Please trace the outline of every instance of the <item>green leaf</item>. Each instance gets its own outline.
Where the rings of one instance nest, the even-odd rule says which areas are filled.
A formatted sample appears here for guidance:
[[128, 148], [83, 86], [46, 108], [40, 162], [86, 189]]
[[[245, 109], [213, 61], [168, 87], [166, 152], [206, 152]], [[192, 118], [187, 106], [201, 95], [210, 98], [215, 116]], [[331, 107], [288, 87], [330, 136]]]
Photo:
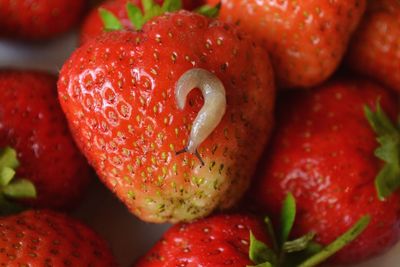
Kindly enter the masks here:
[[6, 197], [15, 199], [28, 198], [35, 198], [36, 196], [36, 191], [34, 186], [32, 182], [28, 180], [24, 179], [18, 179], [13, 181], [13, 182], [2, 188], [3, 193]]
[[138, 30], [142, 28], [144, 23], [144, 19], [141, 11], [138, 7], [129, 2], [128, 2], [126, 6], [128, 17], [133, 25], [136, 27], [134, 28]]
[[306, 249], [315, 236], [315, 233], [311, 232], [301, 237], [294, 240], [288, 241], [286, 241], [283, 245], [283, 250], [287, 253], [291, 253], [301, 251]]
[[0, 150], [0, 169], [7, 167], [14, 169], [18, 167], [19, 166], [19, 162], [17, 158], [17, 154], [15, 150], [9, 147], [5, 147], [5, 148]]
[[275, 253], [270, 249], [262, 242], [256, 239], [252, 232], [250, 230], [250, 239], [249, 254], [249, 258], [256, 264], [262, 264], [268, 262], [272, 264], [274, 266], [277, 261], [277, 257]]
[[149, 11], [156, 5], [153, 0], [142, 0], [142, 4], [144, 12], [145, 13], [147, 13]]
[[7, 167], [5, 167], [0, 169], [0, 186], [3, 187], [9, 184], [10, 182], [14, 177], [15, 173], [16, 173], [14, 169]]
[[181, 0], [165, 0], [163, 3], [162, 7], [163, 13], [166, 12], [171, 12], [179, 10], [182, 8], [182, 4]]
[[358, 237], [365, 229], [368, 225], [371, 219], [370, 216], [366, 215], [361, 218], [358, 222], [345, 233], [330, 244], [322, 249], [322, 250], [299, 265], [297, 267], [311, 267], [316, 266], [324, 261], [341, 249]]
[[375, 156], [385, 162], [385, 164], [375, 179], [375, 186], [380, 200], [383, 200], [389, 196], [400, 187], [400, 128], [398, 129], [385, 113], [382, 109], [378, 102], [375, 113], [367, 106], [364, 107], [364, 113], [370, 125], [377, 135], [377, 140], [380, 145], [375, 151]]
[[196, 9], [195, 8], [195, 12], [207, 17], [212, 18], [216, 18], [219, 14], [220, 9], [221, 7], [221, 3], [216, 4], [218, 5], [212, 6], [208, 5], [204, 5]]
[[281, 212], [281, 222], [282, 226], [281, 233], [280, 245], [282, 246], [288, 239], [289, 235], [291, 231], [295, 220], [296, 212], [296, 205], [295, 200], [292, 194], [289, 192], [286, 197], [283, 203], [282, 211]]
[[99, 14], [104, 26], [105, 30], [110, 31], [115, 30], [119, 30], [123, 29], [123, 26], [120, 21], [114, 14], [107, 10], [103, 8], [99, 8]]
[[268, 216], [264, 218], [265, 225], [266, 223], [268, 237], [269, 237], [272, 243], [272, 249], [277, 253], [278, 253], [280, 248], [278, 246], [276, 239], [276, 237], [273, 225], [271, 220]]

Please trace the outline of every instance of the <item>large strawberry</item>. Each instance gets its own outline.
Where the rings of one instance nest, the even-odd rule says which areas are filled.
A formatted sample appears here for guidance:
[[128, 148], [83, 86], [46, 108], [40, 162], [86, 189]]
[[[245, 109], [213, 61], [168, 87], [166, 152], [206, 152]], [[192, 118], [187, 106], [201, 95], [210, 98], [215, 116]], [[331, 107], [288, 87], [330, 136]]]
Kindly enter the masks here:
[[[94, 38], [100, 35], [104, 32], [104, 24], [101, 15], [105, 10], [111, 12], [120, 22], [124, 28], [129, 30], [136, 29], [129, 19], [128, 13], [126, 7], [127, 4], [130, 3], [142, 9], [143, 5], [143, 1], [139, 0], [108, 0], [100, 5], [99, 7], [93, 9], [85, 19], [83, 23], [82, 28], [80, 34], [80, 42], [81, 44], [85, 42], [89, 39]], [[200, 1], [192, 0], [183, 0], [183, 9], [191, 10], [199, 6]], [[160, 3], [164, 2], [161, 0], [156, 0], [155, 2]], [[176, 6], [175, 9], [178, 10], [181, 6]]]
[[[371, 223], [362, 235], [345, 250], [338, 253], [334, 258], [337, 262], [346, 263], [356, 262], [380, 254], [395, 244], [400, 239], [400, 193], [396, 190], [400, 184], [399, 146], [400, 140], [399, 125], [394, 126], [385, 113], [394, 120], [399, 111], [396, 97], [384, 88], [364, 80], [345, 80], [332, 82], [309, 92], [300, 92], [285, 95], [279, 104], [277, 118], [278, 124], [263, 166], [263, 172], [255, 183], [252, 192], [256, 204], [272, 214], [278, 214], [281, 201], [288, 191], [292, 192], [296, 198], [298, 215], [295, 226], [295, 235], [301, 235], [311, 231], [316, 233], [316, 240], [323, 245], [330, 242], [351, 225], [362, 215], [367, 214], [371, 215]], [[379, 104], [375, 112], [370, 111], [376, 107]]]
[[357, 72], [374, 78], [386, 85], [400, 92], [400, 5], [400, 1], [396, 0], [374, 0], [368, 2], [367, 11], [360, 26], [357, 30], [351, 42], [347, 57], [347, 62], [350, 67]]
[[[276, 72], [277, 82], [280, 87], [309, 87], [320, 83], [327, 79], [335, 70], [340, 62], [345, 51], [351, 34], [355, 29], [365, 9], [365, 0], [324, 0], [320, 1], [306, 0], [299, 1], [283, 0], [279, 1], [273, 0], [222, 0], [220, 18], [228, 22], [239, 24], [242, 28], [252, 34], [255, 39], [263, 44], [270, 54], [273, 67]], [[213, 5], [219, 2], [219, 0], [207, 0]]]
[[[234, 26], [185, 11], [160, 16], [146, 23], [140, 32], [120, 31], [111, 32], [98, 39], [88, 42], [76, 51], [63, 67], [58, 85], [60, 102], [68, 119], [76, 141], [105, 184], [126, 204], [131, 211], [144, 220], [154, 222], [189, 220], [206, 215], [216, 208], [229, 208], [239, 199], [248, 186], [259, 156], [267, 140], [271, 126], [275, 90], [267, 54]], [[202, 92], [198, 91], [188, 94], [193, 88], [200, 88]]]
[[81, 223], [74, 219], [58, 213], [45, 210], [39, 211], [27, 211], [16, 215], [0, 218], [0, 265], [9, 267], [26, 266], [84, 266], [109, 267], [116, 266], [112, 253], [104, 240], [89, 228]]
[[[75, 145], [70, 135], [66, 121], [58, 102], [56, 84], [56, 77], [45, 73], [30, 71], [4, 71], [0, 72], [0, 149], [9, 146], [15, 149], [20, 163], [17, 172], [17, 176], [31, 180], [35, 184], [37, 191], [37, 198], [29, 203], [35, 206], [50, 208], [61, 208], [72, 207], [82, 196], [90, 180], [90, 170], [88, 164]], [[15, 164], [9, 166], [15, 168]]]
[[85, 5], [85, 0], [5, 0], [0, 0], [0, 37], [5, 37], [3, 36], [32, 40], [41, 40], [54, 37], [71, 29], [79, 20]]
[[[282, 224], [279, 232], [275, 232], [271, 224], [271, 220], [267, 217], [264, 225], [260, 219], [248, 214], [222, 214], [203, 219], [187, 224], [179, 224], [172, 226], [154, 246], [151, 250], [138, 260], [134, 267], [157, 267], [194, 266], [215, 267], [224, 266], [241, 267], [246, 266], [285, 267], [309, 267], [316, 266], [344, 247], [359, 236], [368, 224], [369, 220], [368, 216], [364, 216], [350, 229], [329, 245], [324, 248], [312, 241], [315, 233], [309, 233], [298, 239], [289, 241], [288, 237], [294, 222], [296, 205], [293, 197], [289, 194], [282, 208]], [[279, 238], [277, 239], [276, 233], [280, 233]]]

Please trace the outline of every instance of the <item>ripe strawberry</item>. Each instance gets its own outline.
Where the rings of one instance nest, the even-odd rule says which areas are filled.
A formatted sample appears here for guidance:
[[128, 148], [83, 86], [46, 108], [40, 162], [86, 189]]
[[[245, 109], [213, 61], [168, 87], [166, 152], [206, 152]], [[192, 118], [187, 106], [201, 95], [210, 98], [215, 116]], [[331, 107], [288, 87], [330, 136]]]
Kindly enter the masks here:
[[[145, 24], [140, 32], [119, 31], [111, 32], [98, 39], [88, 42], [76, 51], [63, 67], [58, 85], [60, 101], [76, 140], [81, 149], [106, 185], [126, 204], [131, 211], [144, 220], [154, 222], [191, 220], [208, 214], [216, 208], [229, 208], [239, 199], [248, 186], [256, 164], [270, 131], [275, 90], [267, 54], [235, 27], [203, 16], [185, 11], [162, 15]], [[180, 111], [185, 102], [184, 91], [203, 86], [205, 97], [198, 91], [190, 93], [187, 107]], [[175, 154], [188, 144], [187, 150], [192, 153]], [[225, 98], [228, 104], [223, 118], [225, 103]], [[181, 88], [174, 89], [176, 84], [183, 84]], [[204, 138], [204, 142], [195, 150]], [[178, 81], [183, 75], [185, 79]]]
[[1, 26], [0, 31], [0, 36], [4, 36], [30, 40], [41, 40], [54, 37], [71, 29], [79, 20], [85, 5], [85, 0], [38, 0], [34, 1], [30, 0], [0, 0], [0, 22]]
[[[338, 0], [334, 1], [326, 0], [321, 1], [259, 0], [221, 0], [222, 5], [220, 13], [220, 18], [225, 21], [238, 24], [245, 30], [252, 34], [270, 53], [272, 64], [276, 73], [277, 82], [280, 87], [290, 88], [297, 87], [311, 87], [324, 81], [335, 71], [346, 49], [350, 36], [355, 29], [365, 9], [365, 0]], [[219, 0], [207, 0], [213, 5], [219, 2]]]
[[[292, 192], [296, 198], [298, 215], [294, 229], [295, 237], [311, 231], [316, 233], [316, 241], [322, 244], [328, 244], [364, 214], [371, 215], [371, 223], [362, 235], [345, 250], [338, 253], [334, 258], [335, 262], [346, 263], [357, 262], [382, 253], [395, 244], [400, 239], [400, 195], [398, 191], [389, 195], [399, 187], [400, 181], [399, 151], [400, 129], [394, 127], [380, 108], [374, 114], [369, 109], [364, 116], [363, 106], [374, 107], [378, 101], [390, 118], [395, 118], [399, 111], [396, 98], [383, 88], [363, 80], [346, 80], [332, 82], [309, 92], [301, 92], [285, 95], [278, 106], [277, 127], [263, 166], [263, 172], [254, 184], [251, 193], [263, 210], [275, 215], [279, 210], [279, 206], [287, 192]], [[377, 144], [375, 130], [379, 136], [381, 147], [377, 150]], [[374, 127], [373, 131], [369, 121]]]
[[61, 214], [52, 211], [42, 210], [40, 211], [26, 211], [16, 215], [0, 218], [0, 233], [2, 238], [0, 240], [0, 265], [12, 267], [23, 266], [86, 266], [107, 267], [116, 266], [112, 253], [104, 240], [89, 228], [76, 220]]
[[364, 216], [357, 224], [327, 247], [323, 248], [317, 244], [311, 242], [315, 234], [310, 233], [296, 240], [289, 241], [287, 240], [295, 218], [295, 204], [293, 196], [289, 194], [285, 201], [282, 211], [282, 223], [280, 241], [277, 240], [269, 217], [265, 219], [266, 226], [256, 217], [248, 214], [216, 215], [187, 224], [178, 224], [171, 227], [149, 252], [138, 260], [134, 267], [159, 267], [188, 266], [201, 266], [208, 267], [225, 266], [242, 267], [251, 265], [277, 267], [290, 266], [309, 267], [316, 266], [341, 249], [358, 236], [368, 224], [369, 218]]
[[251, 215], [241, 214], [234, 214], [230, 215], [217, 215], [187, 224], [179, 224], [172, 226], [147, 254], [140, 259], [135, 266], [138, 267], [152, 267], [161, 266], [165, 267], [180, 266], [245, 266], [252, 264], [248, 256], [249, 246], [249, 233], [251, 230], [256, 238], [266, 243], [268, 239], [267, 235], [261, 220]]
[[[104, 32], [104, 26], [103, 22], [99, 13], [99, 9], [101, 9], [109, 11], [119, 19], [125, 29], [132, 30], [135, 28], [132, 24], [128, 17], [126, 9], [126, 5], [128, 2], [139, 7], [141, 10], [143, 5], [141, 0], [108, 0], [100, 5], [98, 8], [94, 8], [89, 14], [86, 18], [82, 26], [80, 34], [80, 42], [81, 44], [85, 43], [88, 39], [94, 38], [100, 35]], [[183, 8], [187, 10], [192, 10], [199, 6], [200, 1], [194, 0], [183, 0]], [[163, 1], [161, 0], [155, 0], [160, 5]]]
[[87, 186], [90, 179], [90, 174], [88, 165], [77, 149], [70, 135], [65, 118], [57, 100], [56, 77], [44, 73], [29, 71], [4, 71], [0, 72], [0, 147], [12, 146], [18, 153], [18, 159], [21, 163], [17, 171], [17, 176], [29, 179], [35, 184], [37, 191], [37, 199], [30, 201], [33, 206], [52, 208], [61, 208], [72, 207], [82, 196], [84, 190]]
[[374, 78], [386, 85], [400, 92], [400, 37], [400, 1], [396, 0], [382, 0], [378, 1], [369, 1], [366, 15], [364, 17], [361, 24], [352, 40], [347, 57], [347, 62], [350, 67], [357, 72]]

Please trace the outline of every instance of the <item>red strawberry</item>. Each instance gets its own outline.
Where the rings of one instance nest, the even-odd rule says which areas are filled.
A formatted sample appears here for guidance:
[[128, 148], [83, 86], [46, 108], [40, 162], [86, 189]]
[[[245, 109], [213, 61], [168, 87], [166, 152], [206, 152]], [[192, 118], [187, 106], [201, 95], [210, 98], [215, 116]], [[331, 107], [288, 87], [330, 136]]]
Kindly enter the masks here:
[[[400, 239], [400, 192], [396, 192], [389, 196], [400, 184], [399, 148], [400, 130], [392, 125], [381, 109], [375, 113], [367, 112], [367, 119], [363, 111], [364, 106], [375, 107], [378, 101], [390, 118], [395, 118], [399, 111], [396, 98], [383, 88], [363, 80], [346, 80], [332, 82], [309, 92], [300, 92], [285, 95], [279, 104], [277, 119], [278, 124], [263, 167], [263, 173], [255, 183], [251, 192], [256, 204], [272, 214], [277, 214], [283, 198], [289, 191], [296, 197], [298, 215], [294, 229], [295, 237], [311, 231], [316, 233], [316, 241], [322, 244], [328, 244], [363, 215], [368, 213], [371, 217], [371, 223], [363, 234], [345, 250], [338, 253], [333, 260], [342, 263], [357, 262], [385, 252]], [[368, 120], [373, 124], [382, 146], [378, 149], [377, 137]]]
[[[109, 0], [101, 4], [98, 8], [94, 8], [86, 18], [82, 26], [80, 34], [80, 43], [83, 44], [88, 40], [96, 37], [100, 35], [104, 32], [104, 25], [99, 13], [99, 9], [103, 9], [109, 11], [119, 19], [125, 29], [131, 30], [135, 28], [130, 21], [126, 9], [126, 5], [128, 2], [141, 8], [142, 9], [142, 0]], [[191, 10], [199, 6], [200, 1], [194, 0], [183, 0], [183, 9]], [[160, 5], [163, 1], [161, 0], [155, 0]]]
[[[239, 24], [243, 29], [253, 34], [254, 38], [264, 45], [270, 53], [273, 67], [276, 72], [278, 85], [282, 87], [311, 87], [324, 81], [334, 72], [341, 60], [351, 34], [355, 29], [365, 9], [365, 0], [338, 0], [334, 1], [328, 0], [317, 1], [263, 0], [221, 0], [222, 5], [220, 13], [220, 18], [228, 22]], [[217, 4], [220, 0], [207, 0], [211, 4]]]
[[386, 85], [400, 92], [400, 37], [400, 1], [396, 0], [381, 0], [379, 1], [369, 1], [367, 12], [354, 36], [350, 46], [347, 58], [347, 62], [350, 67], [357, 72], [374, 78]]
[[208, 267], [215, 266], [246, 266], [253, 263], [248, 257], [249, 245], [250, 242], [249, 237], [250, 230], [254, 234], [256, 238], [264, 242], [269, 241], [262, 221], [252, 215], [238, 214], [232, 215], [219, 215], [196, 221], [190, 224], [178, 224], [173, 226], [167, 231], [159, 242], [144, 256], [134, 265], [137, 267], [151, 267], [200, 266]]
[[85, 5], [85, 0], [20, 0], [0, 0], [0, 22], [1, 26], [0, 31], [0, 36], [5, 36], [31, 40], [41, 40], [54, 37], [67, 31], [77, 24], [79, 20]]
[[[239, 199], [248, 186], [256, 164], [270, 131], [274, 98], [274, 86], [271, 69], [266, 53], [235, 27], [203, 16], [185, 11], [160, 16], [145, 24], [141, 32], [117, 31], [111, 32], [98, 39], [90, 41], [77, 50], [63, 67], [58, 85], [61, 104], [69, 122], [76, 141], [105, 184], [126, 204], [131, 211], [144, 220], [154, 222], [191, 220], [208, 214], [216, 208], [229, 208]], [[187, 107], [180, 111], [185, 102], [185, 94], [195, 87], [203, 87], [205, 99], [199, 90], [189, 94]], [[175, 154], [188, 144], [187, 149], [192, 153]]]
[[30, 266], [86, 266], [107, 267], [116, 266], [112, 253], [104, 240], [89, 228], [76, 220], [61, 214], [45, 210], [40, 211], [27, 211], [16, 215], [0, 218], [0, 233], [1, 237], [0, 242], [0, 265], [9, 267]]
[[265, 220], [266, 226], [257, 218], [251, 215], [244, 214], [222, 215], [217, 215], [188, 224], [180, 224], [172, 226], [147, 254], [138, 260], [134, 267], [150, 267], [199, 266], [210, 267], [225, 266], [242, 267], [251, 265], [277, 267], [289, 266], [310, 267], [318, 265], [357, 237], [365, 228], [368, 223], [368, 217], [362, 218], [357, 224], [328, 246], [323, 249], [317, 244], [311, 242], [315, 234], [310, 233], [296, 240], [288, 241], [287, 239], [292, 227], [295, 216], [295, 204], [293, 196], [289, 195], [286, 199], [282, 211], [281, 240], [275, 240], [276, 236], [268, 217]]
[[90, 179], [89, 167], [77, 149], [70, 135], [64, 116], [57, 100], [56, 77], [44, 73], [29, 71], [4, 71], [0, 72], [0, 147], [11, 146], [17, 150], [20, 163], [17, 173], [18, 176], [31, 180], [36, 186], [38, 197], [30, 203], [35, 206], [50, 208], [61, 208], [72, 207], [82, 197], [84, 190], [87, 186]]

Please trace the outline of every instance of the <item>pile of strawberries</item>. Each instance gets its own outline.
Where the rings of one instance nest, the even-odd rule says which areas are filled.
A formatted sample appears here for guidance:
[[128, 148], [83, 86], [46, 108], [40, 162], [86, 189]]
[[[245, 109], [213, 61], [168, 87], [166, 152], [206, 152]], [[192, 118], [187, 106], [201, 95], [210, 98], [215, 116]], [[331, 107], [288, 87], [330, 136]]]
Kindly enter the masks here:
[[89, 1], [79, 0], [0, 0], [0, 38], [40, 44], [47, 40], [56, 38], [80, 23], [79, 46], [62, 67], [58, 77], [34, 70], [1, 69], [0, 77], [0, 266], [118, 266], [105, 240], [87, 226], [65, 214], [78, 205], [88, 189], [91, 179], [97, 176], [135, 216], [148, 223], [175, 223], [146, 255], [132, 260], [133, 266], [144, 267], [204, 266], [309, 267], [323, 264], [355, 264], [384, 253], [400, 240], [400, 44], [400, 0], [200, 0], [109, 0], [89, 9]]

